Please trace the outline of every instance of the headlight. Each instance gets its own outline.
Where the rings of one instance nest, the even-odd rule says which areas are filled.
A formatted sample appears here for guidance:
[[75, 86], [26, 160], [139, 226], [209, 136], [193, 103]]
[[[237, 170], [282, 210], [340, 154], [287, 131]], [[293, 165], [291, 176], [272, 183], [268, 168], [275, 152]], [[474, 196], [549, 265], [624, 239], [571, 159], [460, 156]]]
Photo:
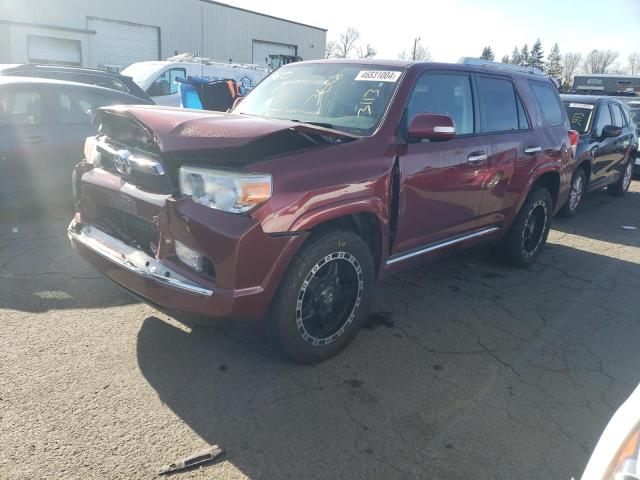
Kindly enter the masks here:
[[84, 151], [84, 157], [86, 162], [91, 165], [98, 166], [101, 164], [100, 159], [100, 154], [97, 149], [97, 141], [95, 136], [91, 136], [86, 138], [85, 142]]
[[183, 194], [191, 196], [195, 202], [208, 207], [233, 213], [242, 213], [263, 202], [270, 198], [272, 189], [271, 175], [265, 174], [247, 174], [194, 167], [182, 166], [179, 172], [180, 189]]

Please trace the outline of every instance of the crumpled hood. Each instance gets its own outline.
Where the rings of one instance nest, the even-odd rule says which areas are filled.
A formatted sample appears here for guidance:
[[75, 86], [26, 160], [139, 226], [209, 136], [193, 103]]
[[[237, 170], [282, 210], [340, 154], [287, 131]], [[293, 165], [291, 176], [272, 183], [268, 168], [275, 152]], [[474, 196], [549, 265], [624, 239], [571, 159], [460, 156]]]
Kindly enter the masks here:
[[293, 130], [310, 134], [318, 134], [335, 138], [354, 139], [358, 137], [334, 130], [302, 123], [256, 116], [170, 107], [138, 105], [134, 106], [116, 106], [100, 108], [96, 114], [96, 120], [99, 124], [108, 116], [129, 117], [144, 128], [152, 137], [160, 152], [190, 151], [235, 148], [242, 147], [256, 140], [282, 131]]

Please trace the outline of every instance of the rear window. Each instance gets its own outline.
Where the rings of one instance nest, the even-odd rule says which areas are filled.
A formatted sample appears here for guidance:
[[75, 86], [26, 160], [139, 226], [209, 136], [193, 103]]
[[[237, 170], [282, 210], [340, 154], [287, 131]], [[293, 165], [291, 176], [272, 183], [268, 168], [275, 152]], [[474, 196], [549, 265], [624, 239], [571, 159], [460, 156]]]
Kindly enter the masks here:
[[595, 105], [586, 103], [574, 102], [566, 102], [564, 103], [569, 119], [571, 128], [581, 134], [585, 134], [589, 131], [592, 121], [595, 108]]
[[484, 77], [480, 77], [478, 81], [479, 87], [479, 99], [484, 128], [485, 132], [501, 132], [505, 131], [518, 130], [519, 126], [518, 117], [518, 109], [515, 92], [512, 83], [508, 80], [496, 78]]
[[530, 84], [532, 90], [540, 107], [546, 123], [552, 126], [557, 126], [563, 123], [562, 107], [559, 101], [556, 90], [548, 84], [544, 83], [531, 81]]

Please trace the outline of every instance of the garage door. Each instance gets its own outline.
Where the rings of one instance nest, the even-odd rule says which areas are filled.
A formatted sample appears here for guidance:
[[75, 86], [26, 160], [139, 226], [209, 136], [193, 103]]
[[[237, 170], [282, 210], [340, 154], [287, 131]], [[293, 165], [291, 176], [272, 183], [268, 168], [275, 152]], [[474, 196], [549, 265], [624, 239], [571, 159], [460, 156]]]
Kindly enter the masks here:
[[267, 63], [266, 58], [271, 54], [278, 54], [291, 55], [295, 56], [297, 53], [297, 47], [293, 45], [282, 44], [253, 40], [253, 63], [267, 67]]
[[102, 68], [107, 68], [118, 71], [135, 62], [153, 60], [159, 60], [159, 31], [158, 27], [128, 23], [89, 17], [87, 21], [87, 28], [97, 33], [90, 36], [91, 63], [93, 67]]
[[30, 63], [37, 63], [56, 64], [78, 66], [82, 65], [80, 41], [60, 38], [31, 35], [27, 35], [27, 41], [28, 55]]

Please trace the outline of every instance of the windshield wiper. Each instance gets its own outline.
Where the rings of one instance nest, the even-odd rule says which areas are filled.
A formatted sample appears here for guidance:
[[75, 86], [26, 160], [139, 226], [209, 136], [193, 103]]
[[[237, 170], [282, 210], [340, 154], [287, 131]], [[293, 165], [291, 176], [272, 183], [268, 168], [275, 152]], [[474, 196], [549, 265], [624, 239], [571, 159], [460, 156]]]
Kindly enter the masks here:
[[333, 124], [322, 122], [306, 121], [295, 119], [291, 119], [290, 121], [299, 123], [303, 123], [320, 127], [333, 129], [334, 128]]

